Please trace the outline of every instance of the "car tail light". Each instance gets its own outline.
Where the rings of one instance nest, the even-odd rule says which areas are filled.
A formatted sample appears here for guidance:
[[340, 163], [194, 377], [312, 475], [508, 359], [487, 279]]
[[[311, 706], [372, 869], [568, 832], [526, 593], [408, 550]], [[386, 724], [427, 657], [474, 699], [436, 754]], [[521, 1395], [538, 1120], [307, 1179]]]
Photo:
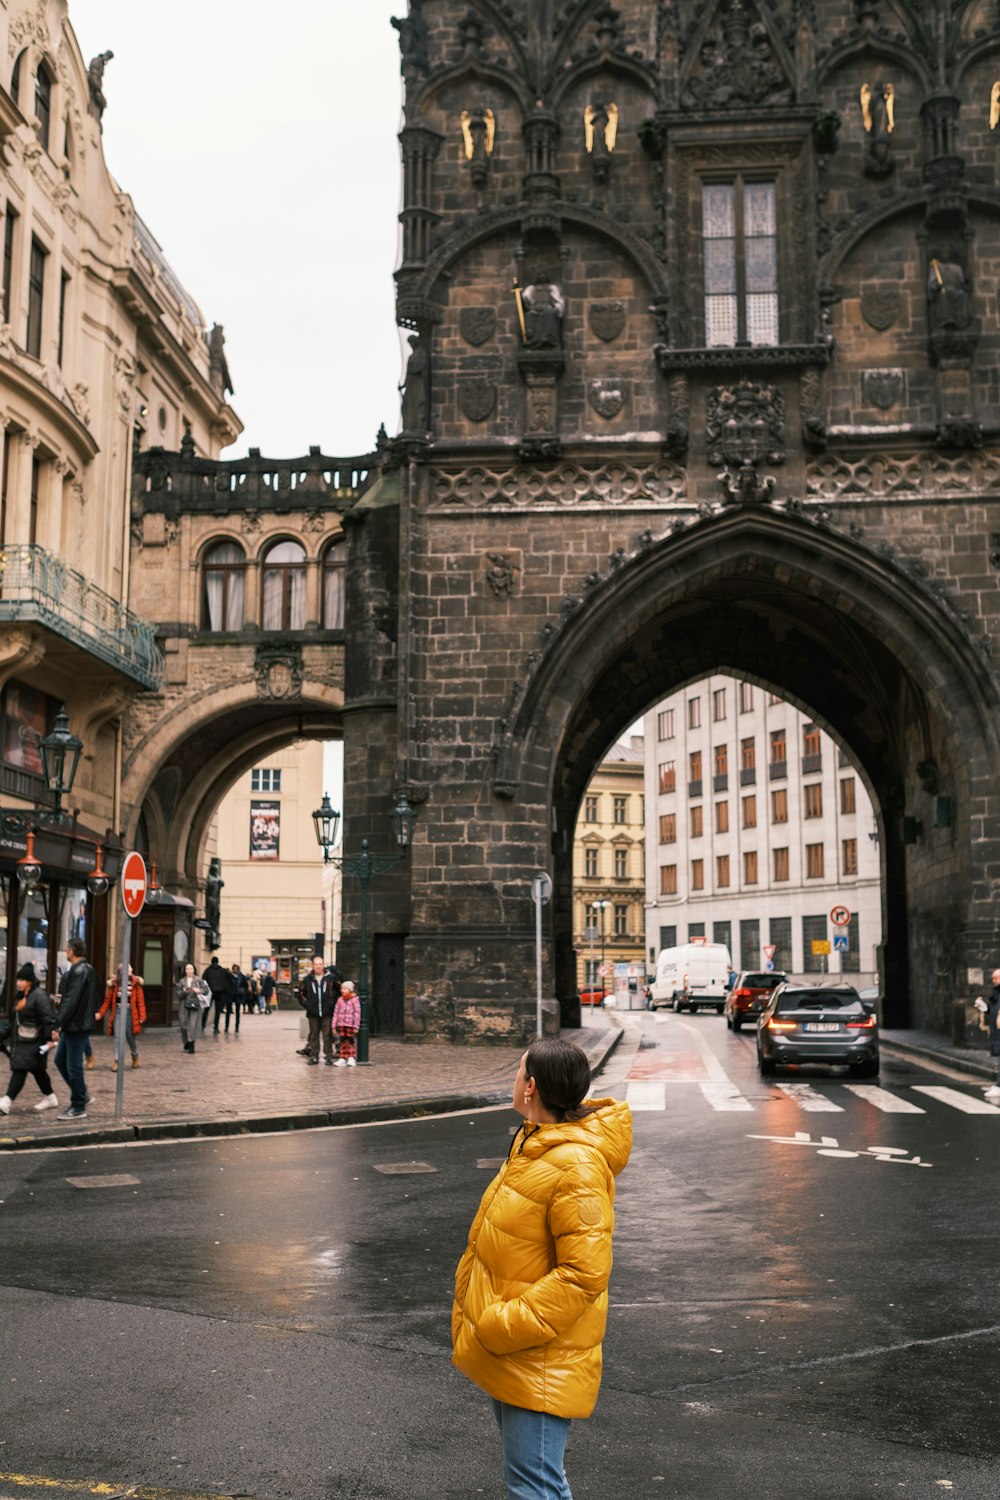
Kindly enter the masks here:
[[773, 1017], [767, 1021], [767, 1029], [774, 1031], [780, 1031], [784, 1032], [797, 1030], [798, 1023], [794, 1021], [780, 1021]]
[[748, 999], [752, 998], [753, 991], [750, 988], [742, 987], [734, 991], [734, 998], [736, 999], [741, 998]]
[[845, 1022], [847, 1029], [853, 1029], [857, 1030], [864, 1029], [874, 1029], [876, 1025], [876, 1019], [873, 1015], [860, 1020], [849, 1020]]

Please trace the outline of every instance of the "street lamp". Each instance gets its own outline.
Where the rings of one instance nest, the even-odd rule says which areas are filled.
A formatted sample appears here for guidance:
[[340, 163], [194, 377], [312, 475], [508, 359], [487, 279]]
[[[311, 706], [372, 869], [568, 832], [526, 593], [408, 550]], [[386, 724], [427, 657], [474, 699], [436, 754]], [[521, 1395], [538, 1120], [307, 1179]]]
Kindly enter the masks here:
[[333, 855], [330, 851], [335, 845], [341, 815], [332, 806], [328, 794], [324, 793], [321, 807], [312, 813], [318, 843], [323, 849], [324, 863], [338, 865], [343, 874], [357, 877], [361, 885], [361, 897], [359, 931], [358, 996], [360, 1004], [360, 1022], [358, 1034], [357, 1060], [359, 1064], [369, 1063], [369, 1011], [367, 932], [368, 910], [368, 889], [371, 878], [387, 872], [403, 862], [411, 846], [416, 814], [405, 795], [401, 795], [391, 815], [392, 833], [398, 852], [390, 855], [374, 856], [370, 854], [367, 839], [362, 840], [360, 855]]
[[96, 847], [95, 868], [88, 874], [86, 883], [89, 893], [96, 897], [106, 894], [110, 886], [110, 878], [104, 869], [103, 864], [104, 845], [99, 842]]
[[605, 943], [605, 911], [612, 905], [611, 901], [603, 899], [590, 902], [592, 909], [600, 913], [601, 966], [602, 988], [602, 994], [607, 995], [606, 976]]
[[[39, 750], [46, 789], [52, 795], [54, 806], [41, 805], [25, 810], [0, 809], [0, 821], [6, 834], [27, 834], [35, 832], [41, 823], [62, 824], [68, 817], [62, 806], [63, 798], [71, 792], [83, 747], [82, 741], [70, 732], [68, 716], [63, 705], [56, 716], [53, 730], [40, 741]], [[19, 877], [22, 884], [36, 884], [41, 871], [33, 880]], [[26, 854], [25, 859], [30, 863], [34, 855]]]

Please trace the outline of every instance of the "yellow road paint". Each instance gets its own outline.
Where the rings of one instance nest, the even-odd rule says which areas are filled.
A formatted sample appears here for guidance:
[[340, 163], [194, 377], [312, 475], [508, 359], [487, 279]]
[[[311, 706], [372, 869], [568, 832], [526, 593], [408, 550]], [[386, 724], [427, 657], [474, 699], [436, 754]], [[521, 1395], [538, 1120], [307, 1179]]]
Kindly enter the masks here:
[[[59, 1491], [71, 1495], [104, 1497], [108, 1500], [235, 1500], [235, 1497], [217, 1492], [193, 1492], [155, 1486], [134, 1486], [97, 1481], [59, 1479], [54, 1477], [0, 1472], [0, 1486], [7, 1486], [17, 1490]], [[0, 1493], [0, 1500], [21, 1500], [17, 1495], [6, 1496]]]

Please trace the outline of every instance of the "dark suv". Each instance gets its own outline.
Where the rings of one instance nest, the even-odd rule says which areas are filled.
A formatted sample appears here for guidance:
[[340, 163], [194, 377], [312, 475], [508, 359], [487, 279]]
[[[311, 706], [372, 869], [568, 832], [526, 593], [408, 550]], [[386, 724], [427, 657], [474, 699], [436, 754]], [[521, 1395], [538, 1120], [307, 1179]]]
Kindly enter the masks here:
[[777, 986], [786, 982], [787, 976], [783, 971], [742, 971], [726, 996], [724, 1011], [727, 1027], [738, 1033], [744, 1021], [757, 1018], [766, 1006]]
[[757, 1026], [757, 1056], [761, 1074], [773, 1074], [778, 1064], [822, 1063], [849, 1066], [861, 1076], [876, 1077], [879, 1071], [879, 1032], [873, 1002], [862, 1000], [851, 986], [809, 987], [787, 984], [775, 991]]

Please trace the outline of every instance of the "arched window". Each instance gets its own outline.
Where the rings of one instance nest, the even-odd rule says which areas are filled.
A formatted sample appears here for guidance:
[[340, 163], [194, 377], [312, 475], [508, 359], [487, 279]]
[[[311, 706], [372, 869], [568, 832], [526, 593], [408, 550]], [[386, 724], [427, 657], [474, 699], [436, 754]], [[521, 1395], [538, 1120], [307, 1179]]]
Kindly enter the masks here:
[[323, 557], [322, 574], [322, 618], [324, 629], [344, 629], [345, 576], [346, 564], [346, 543], [342, 538], [328, 545]]
[[215, 632], [241, 630], [244, 620], [245, 578], [245, 555], [236, 542], [222, 542], [211, 548], [205, 555], [203, 561], [203, 628]]
[[14, 64], [11, 77], [10, 94], [14, 103], [20, 107], [20, 86], [23, 60], [26, 52], [22, 51], [18, 56]]
[[45, 150], [49, 151], [51, 121], [53, 77], [44, 61], [40, 61], [36, 72], [35, 91], [35, 113], [38, 120], [38, 139]]
[[305, 624], [305, 596], [306, 574], [304, 547], [293, 541], [283, 541], [271, 547], [264, 557], [262, 583], [262, 628], [266, 630], [302, 630]]

